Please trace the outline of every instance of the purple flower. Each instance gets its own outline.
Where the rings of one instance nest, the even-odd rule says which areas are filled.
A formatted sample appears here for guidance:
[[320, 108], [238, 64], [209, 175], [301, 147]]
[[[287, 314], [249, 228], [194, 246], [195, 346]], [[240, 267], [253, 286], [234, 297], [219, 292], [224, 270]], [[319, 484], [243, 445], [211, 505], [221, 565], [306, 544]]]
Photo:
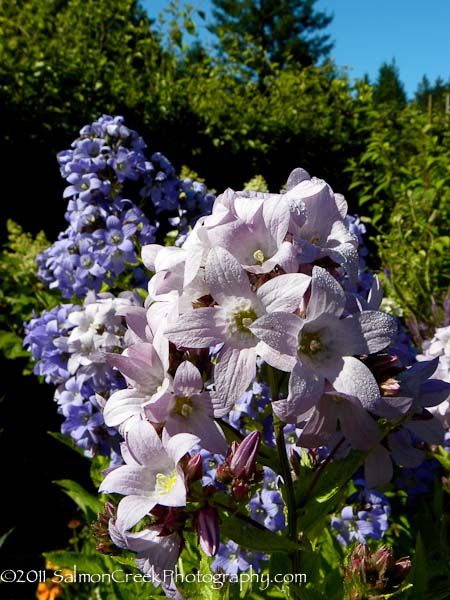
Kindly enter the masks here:
[[364, 485], [363, 490], [354, 494], [349, 499], [350, 504], [345, 506], [341, 512], [341, 517], [332, 517], [331, 524], [332, 528], [338, 532], [337, 539], [342, 545], [346, 546], [350, 543], [355, 541], [361, 544], [365, 544], [367, 538], [378, 540], [381, 539], [389, 527], [388, 519], [390, 515], [390, 505], [388, 499], [382, 494], [369, 489], [365, 486], [364, 482], [359, 481], [355, 481], [355, 484]]

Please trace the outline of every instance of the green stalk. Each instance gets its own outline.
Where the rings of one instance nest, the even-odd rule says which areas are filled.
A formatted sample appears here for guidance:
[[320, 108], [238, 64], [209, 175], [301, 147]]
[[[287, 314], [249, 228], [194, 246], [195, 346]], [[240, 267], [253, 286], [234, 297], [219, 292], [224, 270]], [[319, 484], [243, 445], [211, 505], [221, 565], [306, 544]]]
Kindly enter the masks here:
[[[297, 511], [294, 488], [289, 460], [286, 449], [284, 433], [284, 423], [274, 415], [274, 424], [278, 454], [280, 463], [280, 468], [286, 493], [285, 497], [287, 508], [287, 531], [289, 539], [294, 543], [298, 543], [297, 518]], [[290, 551], [288, 555], [291, 573], [295, 574], [299, 573], [299, 551]], [[273, 368], [270, 368], [270, 383], [272, 402], [278, 400], [278, 389], [276, 373]], [[294, 598], [299, 598], [295, 585], [290, 584], [290, 588]]]

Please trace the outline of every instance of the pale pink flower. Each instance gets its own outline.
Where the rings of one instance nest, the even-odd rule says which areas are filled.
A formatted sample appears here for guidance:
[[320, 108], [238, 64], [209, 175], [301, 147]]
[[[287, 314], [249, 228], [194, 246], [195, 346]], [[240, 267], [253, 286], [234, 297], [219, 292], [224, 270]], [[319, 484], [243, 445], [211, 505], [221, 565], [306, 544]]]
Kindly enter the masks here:
[[153, 426], [146, 421], [135, 419], [132, 427], [125, 433], [125, 440], [121, 448], [123, 458], [126, 464], [118, 467], [107, 474], [98, 491], [105, 493], [118, 493], [125, 496], [118, 505], [116, 526], [121, 532], [128, 531], [157, 505], [178, 507], [186, 505], [186, 490], [183, 472], [179, 462], [199, 441], [198, 437], [185, 433], [171, 437], [163, 430], [162, 441]]
[[266, 313], [279, 310], [292, 311], [297, 309], [310, 281], [308, 276], [300, 274], [287, 274], [276, 277], [263, 284], [254, 292], [251, 287], [247, 273], [231, 253], [220, 247], [210, 251], [205, 270], [205, 280], [210, 293], [218, 305], [213, 307], [193, 309], [181, 315], [177, 321], [166, 329], [165, 334], [177, 346], [191, 348], [204, 348], [224, 343], [218, 355], [214, 371], [215, 396], [217, 407], [223, 409], [224, 413], [228, 412], [234, 403], [245, 391], [255, 375], [256, 355], [266, 346], [250, 329], [253, 322]]

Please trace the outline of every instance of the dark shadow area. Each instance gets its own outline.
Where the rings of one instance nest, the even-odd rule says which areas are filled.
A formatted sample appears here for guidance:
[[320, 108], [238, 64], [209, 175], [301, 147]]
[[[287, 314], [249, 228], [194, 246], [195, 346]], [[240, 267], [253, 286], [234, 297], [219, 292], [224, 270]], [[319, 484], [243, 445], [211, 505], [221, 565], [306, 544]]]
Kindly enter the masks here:
[[[10, 569], [23, 572], [45, 569], [42, 552], [66, 548], [72, 531], [67, 527], [69, 520], [78, 516], [76, 505], [52, 482], [59, 479], [73, 479], [92, 491], [89, 475], [89, 462], [79, 455], [50, 436], [47, 431], [59, 431], [60, 421], [53, 399], [53, 388], [45, 384], [40, 384], [35, 376], [25, 376], [21, 375], [24, 364], [22, 360], [8, 361], [1, 356], [0, 364], [3, 385], [1, 393], [0, 414], [1, 431], [0, 438], [0, 455], [2, 459], [2, 507], [0, 521], [0, 536], [14, 527], [12, 532], [0, 550], [0, 570]], [[0, 583], [0, 599], [5, 600], [29, 600], [35, 598], [37, 583]]]

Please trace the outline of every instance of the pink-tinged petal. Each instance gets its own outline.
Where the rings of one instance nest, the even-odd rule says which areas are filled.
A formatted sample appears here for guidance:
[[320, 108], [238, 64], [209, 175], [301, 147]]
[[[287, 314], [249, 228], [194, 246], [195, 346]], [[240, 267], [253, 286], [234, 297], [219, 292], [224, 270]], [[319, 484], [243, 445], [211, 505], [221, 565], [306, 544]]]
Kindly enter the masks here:
[[173, 405], [174, 394], [166, 390], [162, 393], [155, 394], [150, 401], [146, 402], [143, 407], [146, 418], [153, 423], [163, 423], [166, 419]]
[[307, 321], [312, 321], [317, 319], [322, 315], [340, 317], [344, 309], [346, 301], [345, 294], [339, 283], [324, 269], [315, 265], [313, 268], [311, 286], [311, 297], [308, 304], [306, 315]]
[[136, 462], [143, 466], [148, 465], [153, 466], [156, 460], [157, 455], [162, 452], [162, 443], [155, 429], [151, 424], [144, 420], [136, 420], [133, 424], [132, 429], [128, 430], [125, 437], [125, 441], [131, 454]]
[[319, 402], [316, 408], [314, 409], [297, 442], [297, 446], [309, 448], [316, 448], [327, 444], [332, 436], [337, 430], [338, 408], [336, 402], [324, 395]]
[[206, 348], [220, 343], [224, 341], [225, 333], [225, 327], [223, 322], [220, 317], [219, 309], [213, 308], [199, 308], [187, 312], [181, 315], [175, 323], [170, 325], [164, 332], [168, 339], [178, 346], [192, 348]]
[[349, 396], [339, 401], [338, 410], [339, 420], [342, 432], [345, 437], [352, 445], [356, 450], [367, 451], [380, 441], [381, 435], [378, 426], [375, 421], [365, 410], [358, 399]]
[[158, 252], [155, 258], [155, 268], [157, 272], [162, 271], [172, 271], [179, 265], [183, 266], [186, 256], [185, 251], [181, 248], [173, 246], [168, 247], [164, 247], [160, 252]]
[[293, 170], [290, 174], [287, 181], [286, 186], [286, 190], [291, 193], [297, 185], [304, 181], [311, 180], [309, 173], [305, 169], [298, 167]]
[[299, 184], [295, 191], [294, 197], [294, 190], [288, 194], [297, 200], [303, 200], [306, 208], [306, 213], [307, 217], [305, 225], [301, 229], [301, 234], [304, 239], [311, 240], [317, 236], [321, 240], [325, 239], [334, 221], [340, 218], [334, 198], [334, 195], [329, 185], [323, 180], [314, 177], [310, 180], [305, 180]]
[[362, 362], [355, 358], [351, 357], [345, 357], [335, 361], [333, 365], [328, 366], [323, 371], [324, 376], [332, 385], [335, 390], [344, 394], [358, 398], [365, 409], [371, 411], [376, 409], [380, 395], [380, 391], [377, 383], [372, 373]]
[[146, 315], [146, 310], [142, 307], [135, 307], [140, 309], [132, 313], [128, 313], [126, 316], [127, 328], [133, 332], [137, 339], [135, 343], [139, 343], [137, 341], [152, 342], [152, 335], [149, 327], [148, 326]]
[[246, 348], [240, 349], [225, 347], [218, 354], [217, 362], [214, 369], [215, 397], [215, 404], [217, 408], [231, 407], [242, 395], [247, 389], [254, 378], [256, 373], [256, 353], [254, 348]]
[[202, 226], [202, 220], [199, 219], [190, 235], [182, 246], [186, 251], [186, 256], [184, 272], [184, 284], [186, 288], [196, 277], [201, 266], [205, 264], [207, 254], [211, 245], [206, 227]]
[[263, 216], [264, 222], [270, 234], [274, 239], [278, 246], [283, 242], [287, 232], [290, 219], [290, 213], [285, 203], [280, 201], [278, 195], [274, 195], [265, 199], [263, 206]]
[[423, 420], [412, 420], [407, 423], [406, 427], [428, 444], [440, 444], [444, 441], [445, 431], [441, 423], [437, 418], [433, 416], [434, 417]]
[[302, 319], [296, 315], [285, 312], [274, 312], [263, 316], [253, 322], [249, 328], [255, 336], [282, 354], [293, 356], [297, 356], [298, 336], [303, 324]]
[[293, 312], [298, 308], [303, 297], [311, 282], [311, 278], [307, 275], [295, 273], [296, 274], [284, 274], [270, 280], [263, 284], [257, 291], [257, 295], [264, 305], [267, 312]]
[[266, 362], [273, 367], [285, 372], [291, 372], [296, 364], [297, 360], [295, 356], [286, 355], [276, 351], [264, 342], [260, 341], [255, 348], [257, 354]]
[[114, 392], [106, 403], [103, 413], [105, 424], [110, 427], [117, 427], [127, 419], [133, 416], [140, 415], [143, 411], [143, 405], [147, 398], [134, 389], [125, 389]]
[[261, 214], [266, 201], [265, 198], [269, 194], [264, 194], [265, 197], [259, 197], [253, 196], [249, 197], [241, 195], [242, 191], [234, 198], [233, 207], [236, 216], [247, 224], [253, 224], [257, 220], [261, 219]]
[[211, 250], [208, 256], [205, 272], [205, 279], [210, 292], [214, 299], [220, 304], [226, 303], [230, 296], [238, 297], [253, 298], [249, 280], [246, 272], [235, 257], [224, 248], [218, 247]]
[[371, 451], [365, 461], [364, 470], [364, 478], [369, 489], [372, 489], [381, 487], [387, 484], [391, 481], [393, 474], [393, 465], [389, 453], [385, 447], [378, 445], [375, 449]]
[[152, 470], [144, 468], [140, 466], [133, 466], [125, 465], [119, 467], [108, 473], [98, 489], [103, 493], [118, 493], [126, 496], [133, 495], [144, 496], [150, 498], [155, 485], [155, 474]]
[[199, 443], [204, 449], [214, 453], [225, 454], [228, 447], [225, 437], [219, 425], [213, 419], [203, 412], [197, 411], [192, 413], [191, 418], [186, 418], [179, 416], [172, 417], [166, 421], [165, 428], [170, 436], [174, 436], [181, 433], [189, 433], [194, 435], [200, 440]]
[[126, 532], [121, 530], [117, 528], [114, 520], [110, 519], [108, 524], [108, 528], [109, 536], [114, 545], [121, 549], [128, 550], [128, 548]]
[[189, 361], [183, 361], [179, 366], [175, 374], [174, 381], [174, 390], [175, 394], [189, 397], [198, 393], [201, 392], [203, 385], [202, 377], [198, 369]]
[[297, 417], [307, 412], [309, 409], [318, 404], [324, 389], [324, 380], [321, 375], [304, 366], [299, 362], [297, 362], [290, 376], [289, 385], [288, 402], [295, 406], [294, 410]]
[[191, 451], [194, 446], [200, 442], [200, 440], [197, 436], [187, 433], [181, 433], [169, 438], [164, 435], [168, 433], [164, 431], [163, 437], [164, 445], [168, 454], [176, 465], [185, 454]]
[[426, 457], [426, 453], [423, 451], [413, 447], [410, 435], [407, 431], [403, 429], [388, 436], [388, 443], [392, 456], [396, 463], [400, 464], [401, 466], [413, 468], [420, 466]]
[[164, 370], [160, 359], [152, 345], [148, 343], [140, 343], [129, 347], [124, 354], [120, 355], [114, 354], [107, 354], [107, 363], [117, 368], [129, 380], [145, 390], [151, 391], [156, 389], [160, 384], [164, 374]]
[[157, 244], [150, 244], [142, 247], [141, 253], [141, 257], [144, 264], [146, 268], [153, 272], [157, 271], [156, 270], [155, 263], [157, 254], [165, 247]]
[[377, 311], [366, 311], [352, 316], [358, 322], [367, 345], [367, 353], [373, 353], [383, 349], [391, 343], [395, 338], [398, 331], [398, 327], [396, 319], [390, 315]]
[[298, 256], [298, 251], [291, 242], [285, 241], [279, 247], [272, 257], [267, 260], [260, 265], [249, 265], [245, 264], [244, 267], [249, 273], [261, 274], [268, 273], [274, 269], [278, 265], [287, 273], [297, 273], [299, 265]]
[[156, 502], [150, 498], [134, 495], [130, 495], [123, 498], [118, 505], [117, 518], [115, 525], [120, 532], [124, 532], [129, 530], [154, 508]]
[[[173, 577], [175, 570], [175, 565], [179, 557], [181, 540], [177, 532], [167, 536], [160, 536], [158, 530], [153, 536], [151, 531], [145, 530], [146, 531], [127, 535], [128, 546], [131, 551], [138, 552], [136, 560], [136, 564], [139, 570], [150, 578], [155, 588], [161, 582], [166, 596], [175, 600], [184, 600], [184, 598], [176, 589]], [[144, 538], [144, 536], [148, 538], [146, 547], [143, 546], [143, 539], [136, 542], [137, 538]]]

